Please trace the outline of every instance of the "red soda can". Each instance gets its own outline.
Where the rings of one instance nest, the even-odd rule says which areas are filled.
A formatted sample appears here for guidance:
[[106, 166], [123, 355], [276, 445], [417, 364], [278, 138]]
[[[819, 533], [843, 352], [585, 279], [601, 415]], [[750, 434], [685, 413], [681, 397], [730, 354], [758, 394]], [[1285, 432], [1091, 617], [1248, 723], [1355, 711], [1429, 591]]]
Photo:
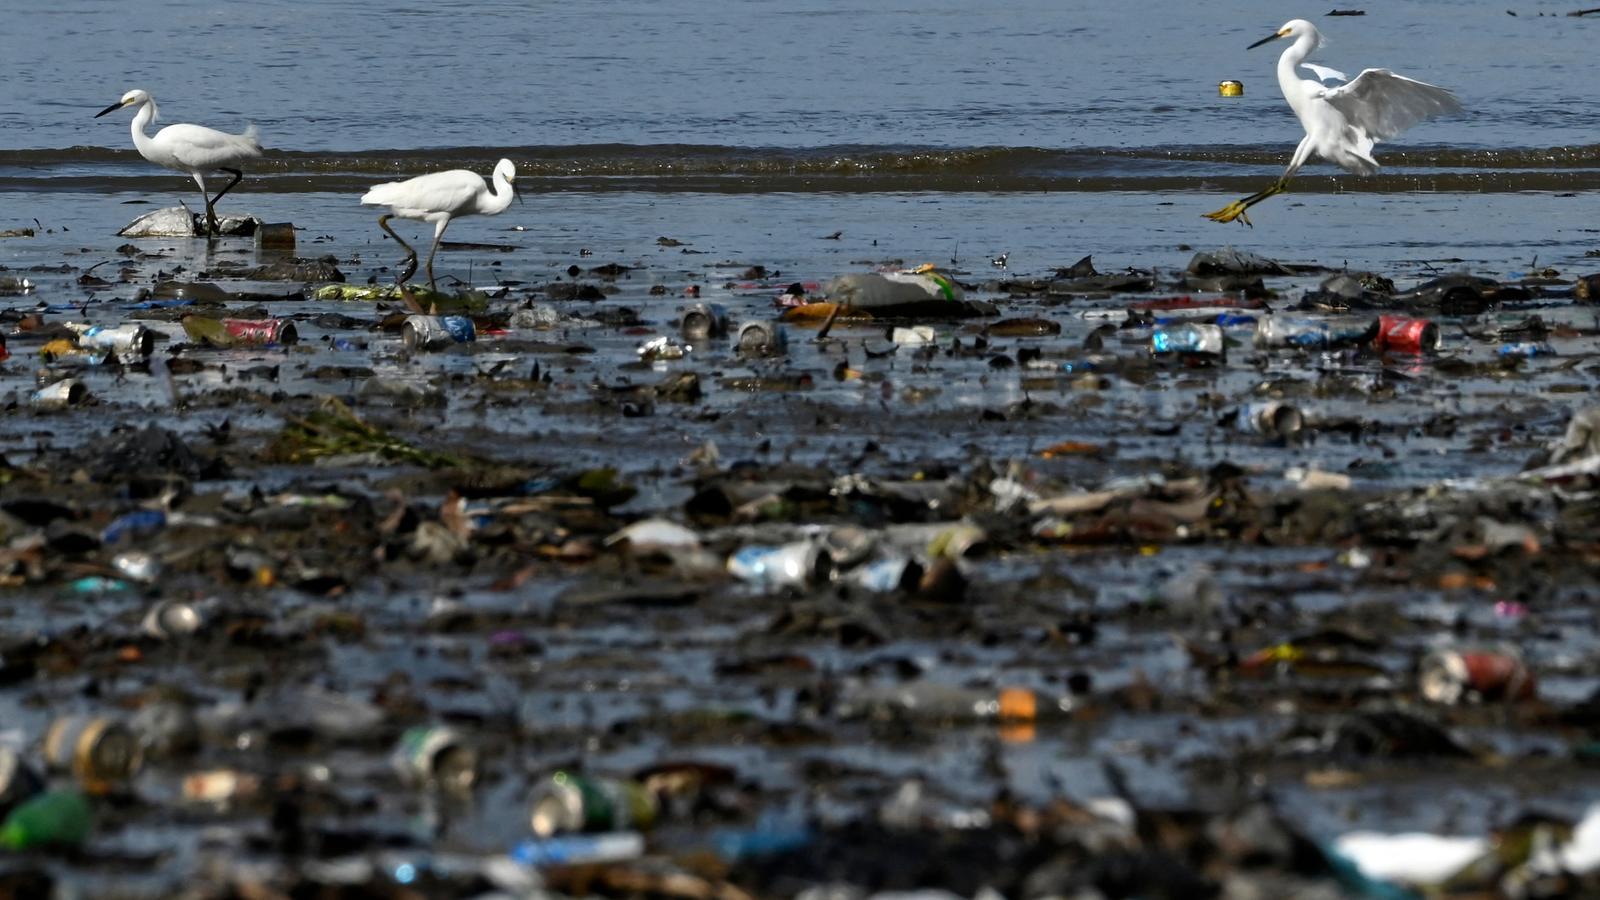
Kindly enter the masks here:
[[1433, 702], [1452, 705], [1468, 700], [1512, 702], [1531, 699], [1535, 696], [1537, 684], [1534, 676], [1517, 653], [1502, 650], [1484, 649], [1441, 649], [1430, 652], [1422, 661], [1419, 671], [1419, 687], [1423, 696]]
[[1428, 320], [1401, 316], [1380, 316], [1378, 330], [1374, 343], [1378, 350], [1402, 353], [1421, 354], [1437, 350], [1441, 341], [1438, 326]]
[[222, 323], [223, 327], [240, 345], [293, 344], [298, 340], [297, 331], [292, 321], [285, 319], [264, 319], [260, 320], [224, 319]]

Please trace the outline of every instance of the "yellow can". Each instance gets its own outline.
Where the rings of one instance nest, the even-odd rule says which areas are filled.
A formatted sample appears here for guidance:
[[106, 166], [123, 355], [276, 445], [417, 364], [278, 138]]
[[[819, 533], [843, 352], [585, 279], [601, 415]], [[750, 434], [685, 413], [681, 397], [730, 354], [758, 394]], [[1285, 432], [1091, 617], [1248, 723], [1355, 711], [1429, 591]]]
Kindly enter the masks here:
[[1242, 82], [1235, 80], [1226, 80], [1219, 83], [1219, 95], [1223, 97], [1238, 97], [1243, 96], [1244, 90]]

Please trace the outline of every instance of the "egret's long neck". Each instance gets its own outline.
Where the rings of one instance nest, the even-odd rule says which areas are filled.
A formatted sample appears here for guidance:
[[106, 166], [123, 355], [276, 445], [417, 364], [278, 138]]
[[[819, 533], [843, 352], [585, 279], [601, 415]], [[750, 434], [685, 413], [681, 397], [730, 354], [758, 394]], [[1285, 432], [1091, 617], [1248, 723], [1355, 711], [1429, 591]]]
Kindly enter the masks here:
[[479, 209], [482, 214], [489, 215], [498, 214], [508, 208], [512, 201], [514, 192], [510, 182], [497, 172], [492, 177], [490, 183], [490, 194], [479, 201]]
[[145, 157], [149, 157], [152, 140], [146, 134], [146, 129], [151, 120], [155, 117], [155, 106], [153, 102], [147, 101], [141, 104], [138, 111], [132, 120], [130, 128], [133, 142], [137, 150]]
[[1299, 100], [1299, 92], [1292, 89], [1301, 79], [1297, 72], [1298, 68], [1310, 55], [1316, 47], [1317, 40], [1315, 35], [1306, 33], [1299, 36], [1292, 45], [1281, 54], [1277, 67], [1277, 76], [1283, 93], [1292, 106]]

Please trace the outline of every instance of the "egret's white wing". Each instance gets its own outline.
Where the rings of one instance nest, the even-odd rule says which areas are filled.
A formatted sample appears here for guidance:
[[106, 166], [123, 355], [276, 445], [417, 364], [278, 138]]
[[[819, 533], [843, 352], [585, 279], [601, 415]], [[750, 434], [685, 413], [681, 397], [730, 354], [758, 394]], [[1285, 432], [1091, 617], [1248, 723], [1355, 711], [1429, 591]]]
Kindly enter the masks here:
[[232, 165], [242, 160], [258, 157], [263, 153], [254, 125], [243, 134], [231, 134], [202, 126], [189, 124], [176, 124], [161, 129], [152, 140], [156, 146], [170, 154], [172, 158], [184, 167], [203, 170]]
[[1303, 62], [1300, 66], [1313, 73], [1316, 79], [1326, 85], [1330, 82], [1347, 82], [1349, 79], [1347, 75], [1341, 71], [1309, 62]]
[[415, 177], [402, 182], [393, 182], [376, 185], [363, 195], [361, 202], [365, 205], [389, 206], [404, 217], [417, 217], [408, 213], [448, 212], [453, 214], [471, 206], [478, 195], [486, 190], [486, 184], [480, 176], [468, 170], [449, 170]]
[[1396, 136], [1417, 123], [1433, 116], [1460, 111], [1463, 107], [1451, 91], [1398, 75], [1386, 69], [1366, 69], [1346, 85], [1325, 89], [1320, 95], [1342, 113], [1352, 125], [1362, 129], [1374, 140], [1385, 140]]

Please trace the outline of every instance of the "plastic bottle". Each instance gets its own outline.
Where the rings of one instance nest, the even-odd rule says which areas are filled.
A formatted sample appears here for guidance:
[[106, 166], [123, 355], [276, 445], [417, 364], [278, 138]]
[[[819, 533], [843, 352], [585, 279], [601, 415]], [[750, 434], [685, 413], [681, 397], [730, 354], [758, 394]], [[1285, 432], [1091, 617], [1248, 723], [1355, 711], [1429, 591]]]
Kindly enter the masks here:
[[44, 846], [76, 846], [85, 843], [91, 827], [91, 809], [85, 797], [76, 791], [60, 790], [40, 794], [16, 807], [0, 826], [0, 846], [13, 851]]

